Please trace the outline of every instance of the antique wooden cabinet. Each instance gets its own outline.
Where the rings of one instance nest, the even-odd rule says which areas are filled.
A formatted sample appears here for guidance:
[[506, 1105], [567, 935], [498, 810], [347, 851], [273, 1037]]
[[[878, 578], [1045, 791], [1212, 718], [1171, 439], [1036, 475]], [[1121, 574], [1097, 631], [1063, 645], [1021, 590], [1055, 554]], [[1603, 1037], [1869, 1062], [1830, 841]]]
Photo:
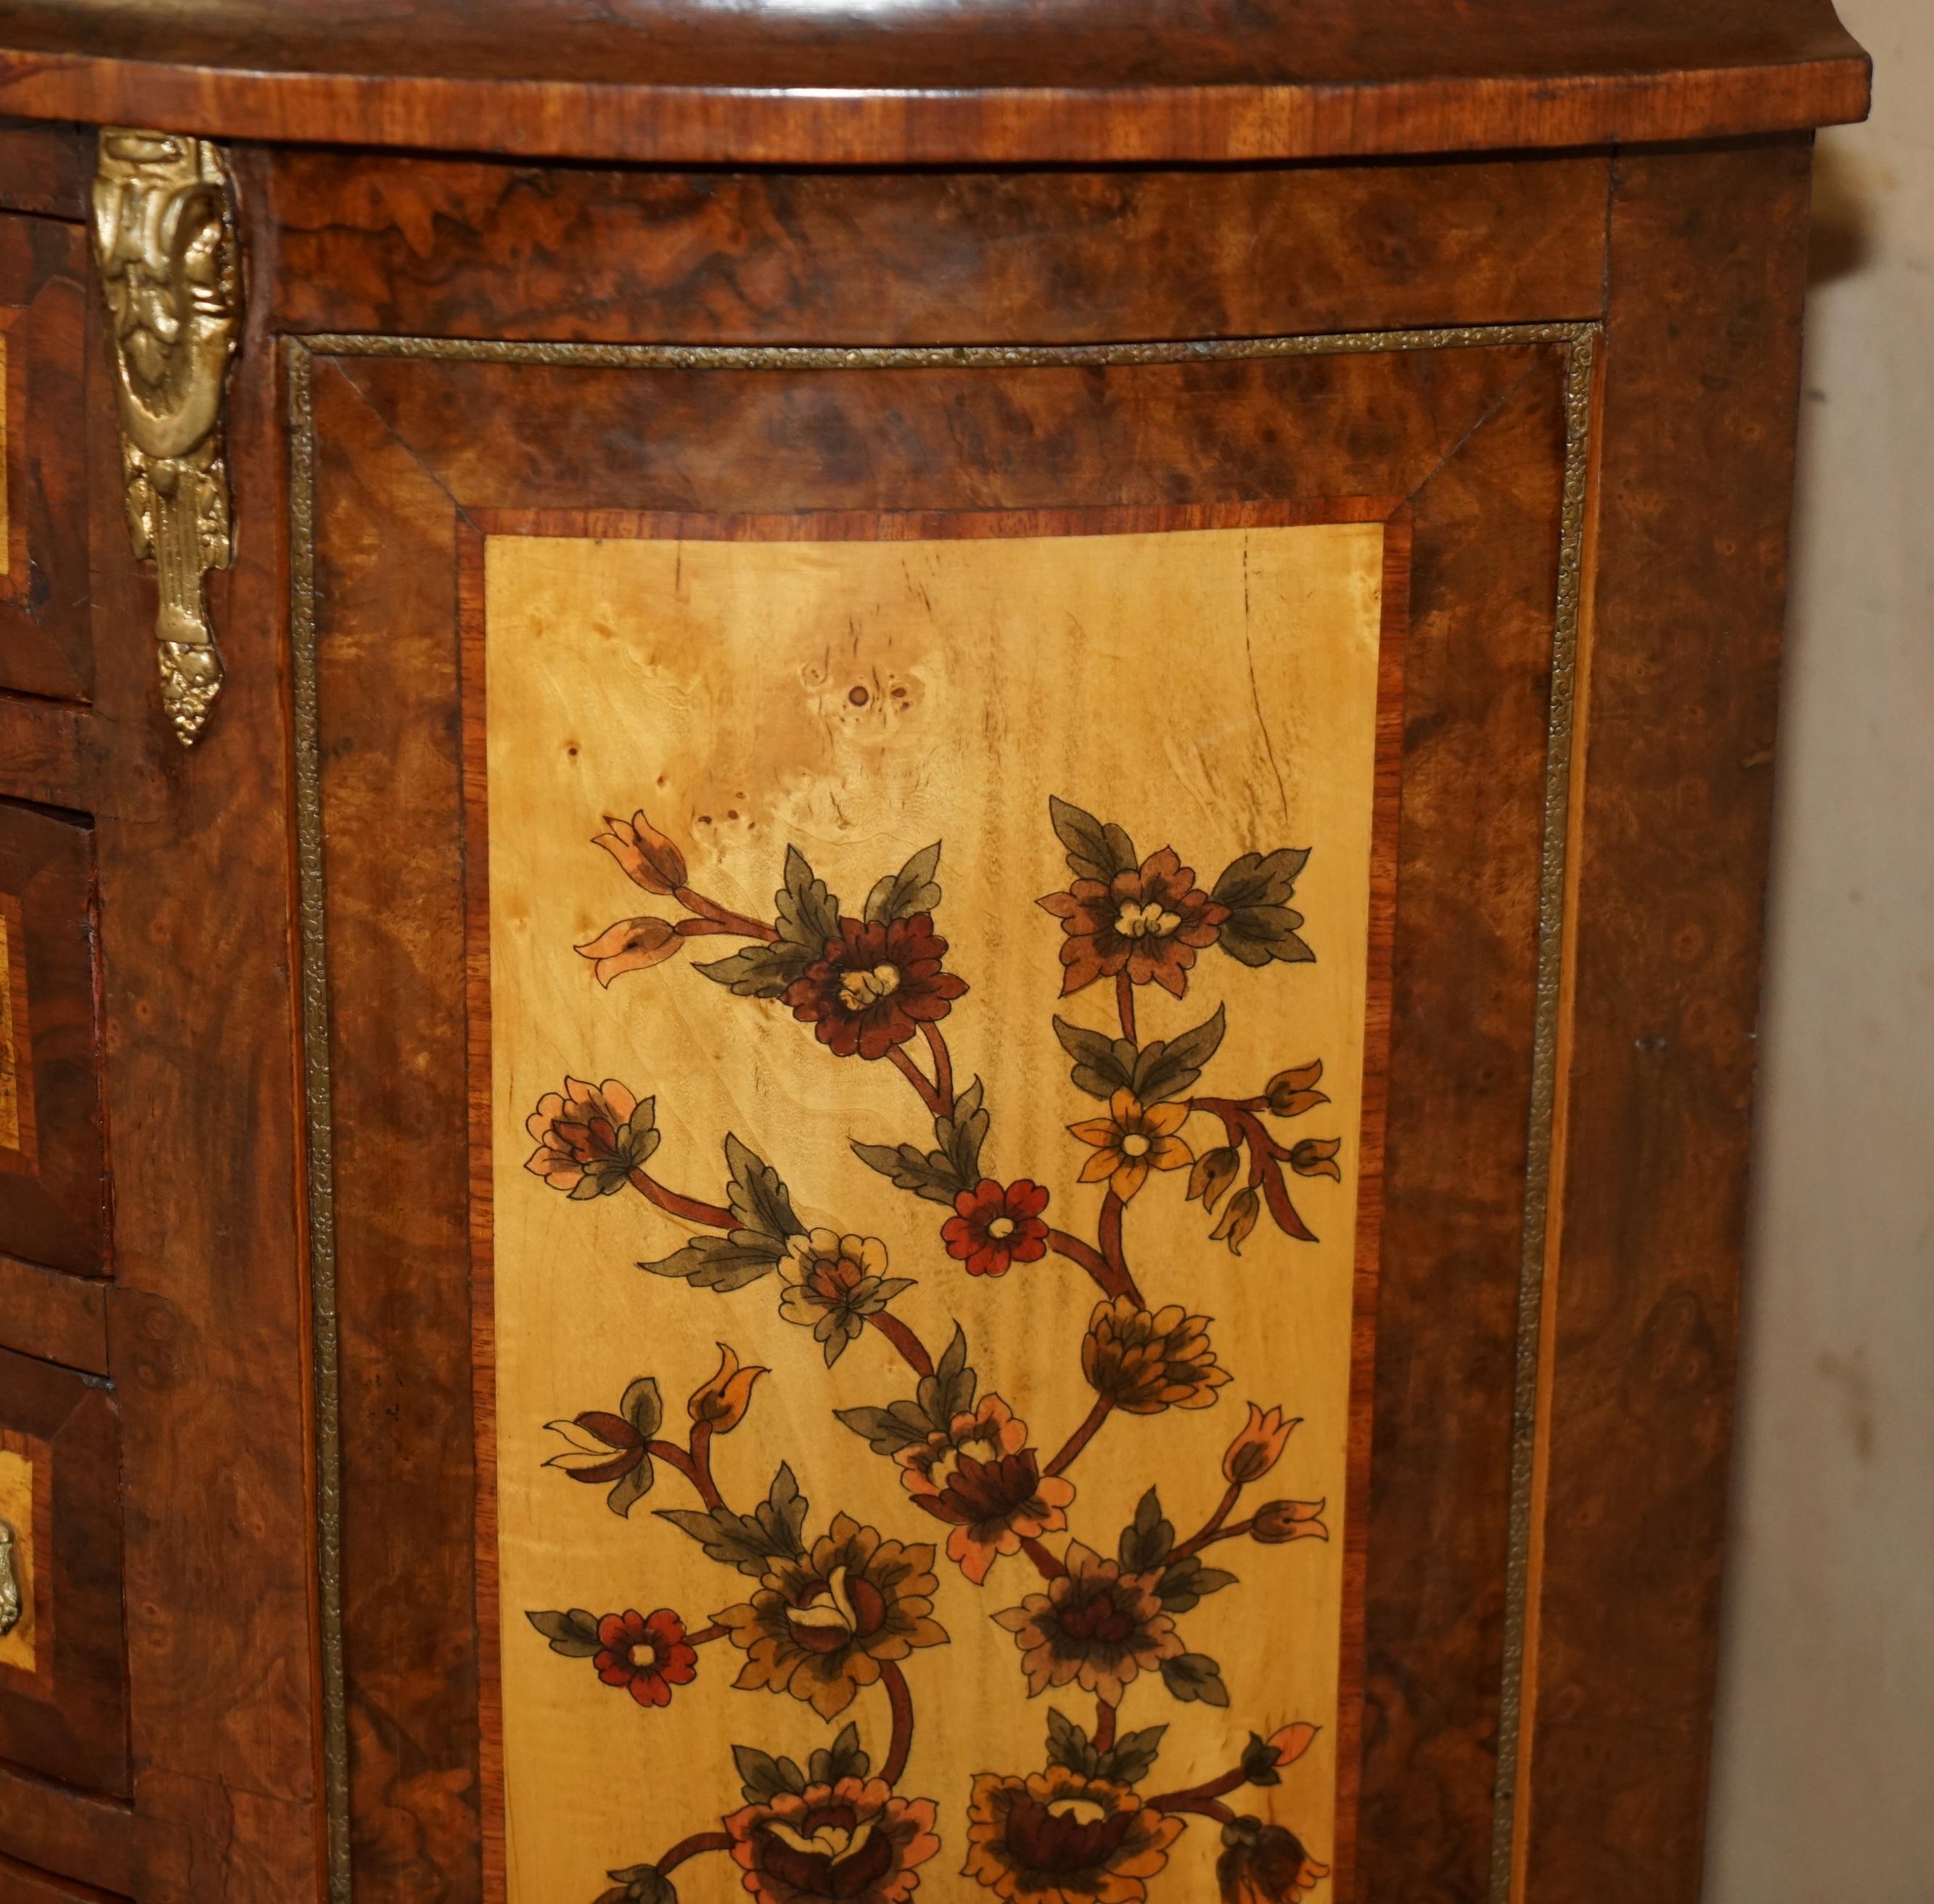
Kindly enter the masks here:
[[1812, 128], [1865, 110], [1866, 65], [1821, 0], [830, 0], [2, 3], [0, 310], [5, 390], [0, 714], [0, 1904], [1689, 1904], [1700, 1861]]

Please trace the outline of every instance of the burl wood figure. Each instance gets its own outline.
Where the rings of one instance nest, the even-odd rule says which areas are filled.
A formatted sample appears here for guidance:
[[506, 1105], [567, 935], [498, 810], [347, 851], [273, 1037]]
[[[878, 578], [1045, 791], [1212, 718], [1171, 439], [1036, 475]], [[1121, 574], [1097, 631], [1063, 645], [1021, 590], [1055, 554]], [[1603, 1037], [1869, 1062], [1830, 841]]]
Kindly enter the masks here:
[[1693, 1904], [1698, 1888], [1812, 128], [1865, 110], [1867, 65], [1821, 0], [1260, 0], [712, 5], [442, 0], [390, 17], [344, 4], [0, 5], [0, 1904]]

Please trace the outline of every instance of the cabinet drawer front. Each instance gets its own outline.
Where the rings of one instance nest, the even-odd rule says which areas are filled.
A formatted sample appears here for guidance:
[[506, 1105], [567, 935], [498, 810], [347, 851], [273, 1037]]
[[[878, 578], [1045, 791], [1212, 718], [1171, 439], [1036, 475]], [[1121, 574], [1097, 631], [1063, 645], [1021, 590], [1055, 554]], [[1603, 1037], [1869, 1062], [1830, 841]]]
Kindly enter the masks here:
[[52, 1365], [0, 1350], [0, 1514], [9, 1553], [0, 1600], [12, 1613], [0, 1637], [0, 1761], [89, 1790], [125, 1794], [128, 1784], [117, 1408], [104, 1385]]
[[4, 485], [0, 485], [0, 688], [78, 700], [92, 697], [86, 494], [88, 266], [83, 227], [55, 218], [0, 213], [0, 441], [4, 441]]
[[372, 344], [296, 354], [298, 668], [312, 755], [311, 979], [327, 984], [328, 1036], [312, 1027], [327, 1431], [336, 1463], [345, 1860], [372, 1896], [591, 1897], [676, 1847], [685, 1884], [860, 1882], [950, 1900], [1011, 1893], [1029, 1857], [1135, 1896], [1208, 1895], [1219, 1863], [1302, 1859], [1369, 1895], [1466, 1896], [1487, 1871], [1523, 1522], [1514, 1519], [1513, 1407], [1547, 1154], [1556, 889], [1590, 333], [1553, 328], [1080, 352], [529, 351], [524, 363]]
[[106, 1270], [107, 1188], [101, 1119], [92, 833], [86, 822], [0, 800], [0, 1252], [66, 1272], [95, 1276]]

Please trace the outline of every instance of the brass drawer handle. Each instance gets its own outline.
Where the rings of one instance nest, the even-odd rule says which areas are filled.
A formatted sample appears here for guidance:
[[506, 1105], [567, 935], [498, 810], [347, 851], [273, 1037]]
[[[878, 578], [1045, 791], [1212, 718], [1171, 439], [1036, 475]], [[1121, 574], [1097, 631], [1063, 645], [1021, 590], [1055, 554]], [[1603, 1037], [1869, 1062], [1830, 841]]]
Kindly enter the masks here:
[[11, 1523], [0, 1519], [0, 1638], [6, 1636], [17, 1625], [23, 1612], [23, 1601], [15, 1562], [15, 1532]]

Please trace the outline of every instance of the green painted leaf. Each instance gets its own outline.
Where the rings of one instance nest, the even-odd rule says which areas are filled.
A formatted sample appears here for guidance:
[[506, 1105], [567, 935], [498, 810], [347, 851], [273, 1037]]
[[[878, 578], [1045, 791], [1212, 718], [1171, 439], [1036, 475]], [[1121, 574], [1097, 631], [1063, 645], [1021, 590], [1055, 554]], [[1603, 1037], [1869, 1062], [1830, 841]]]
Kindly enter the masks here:
[[1222, 1041], [1227, 1025], [1224, 1008], [1219, 1004], [1212, 1017], [1170, 1041], [1155, 1041], [1143, 1048], [1134, 1061], [1130, 1087], [1144, 1107], [1180, 1095], [1193, 1085]]
[[628, 1385], [621, 1399], [619, 1414], [648, 1442], [657, 1434], [663, 1419], [663, 1405], [657, 1381], [651, 1377], [640, 1377]]
[[981, 1156], [990, 1125], [990, 1114], [984, 1107], [984, 1086], [978, 1077], [965, 1089], [957, 1095], [952, 1116], [936, 1116], [935, 1127], [940, 1152], [950, 1166], [957, 1192], [973, 1189], [981, 1179]]
[[527, 1611], [526, 1616], [531, 1625], [547, 1640], [553, 1651], [568, 1657], [588, 1658], [601, 1649], [596, 1616], [583, 1608], [563, 1611]]
[[1046, 1762], [1050, 1765], [1062, 1765], [1085, 1776], [1095, 1776], [1098, 1774], [1100, 1758], [1084, 1729], [1053, 1707], [1047, 1712], [1048, 1741]]
[[1090, 1095], [1106, 1101], [1118, 1089], [1131, 1087], [1137, 1046], [1126, 1039], [1115, 1039], [1056, 1017], [1051, 1023], [1064, 1048], [1075, 1061], [1070, 1077], [1077, 1088]]
[[1151, 1571], [1163, 1565], [1174, 1544], [1174, 1528], [1162, 1512], [1157, 1489], [1151, 1486], [1140, 1499], [1132, 1523], [1122, 1531], [1118, 1545], [1118, 1557], [1124, 1571], [1137, 1573]]
[[1225, 953], [1246, 966], [1261, 967], [1273, 960], [1293, 963], [1313, 962], [1315, 954], [1297, 933], [1304, 922], [1303, 915], [1288, 906], [1296, 883], [1309, 856], [1309, 850], [1284, 848], [1265, 856], [1247, 853], [1230, 863], [1217, 881], [1211, 897], [1230, 908], [1231, 917], [1220, 926], [1217, 943]]
[[933, 1428], [942, 1431], [947, 1430], [956, 1416], [972, 1411], [978, 1387], [978, 1375], [966, 1360], [967, 1345], [963, 1329], [956, 1323], [948, 1346], [932, 1375], [921, 1378], [916, 1389], [918, 1405]]
[[731, 1179], [728, 1204], [740, 1228], [732, 1233], [732, 1242], [749, 1246], [753, 1237], [770, 1238], [782, 1250], [786, 1240], [805, 1230], [793, 1209], [786, 1188], [776, 1171], [734, 1134], [728, 1133], [724, 1149]]
[[746, 1286], [770, 1273], [785, 1252], [772, 1239], [737, 1231], [728, 1237], [703, 1236], [695, 1237], [667, 1258], [639, 1263], [638, 1267], [657, 1276], [686, 1279], [694, 1286], [726, 1294]]
[[830, 1785], [845, 1777], [865, 1779], [870, 1770], [871, 1759], [861, 1745], [857, 1722], [849, 1722], [838, 1735], [830, 1748], [815, 1749], [812, 1753], [809, 1762], [809, 1775], [812, 1783]]
[[1055, 796], [1050, 796], [1051, 824], [1065, 848], [1070, 870], [1076, 878], [1110, 882], [1119, 872], [1135, 869], [1140, 861], [1130, 836], [1119, 826], [1101, 822], [1089, 812]]
[[770, 1554], [797, 1558], [805, 1552], [801, 1532], [809, 1508], [789, 1465], [782, 1464], [776, 1475], [767, 1501], [755, 1508], [755, 1517]]
[[722, 1506], [716, 1510], [657, 1510], [656, 1517], [664, 1519], [700, 1544], [709, 1558], [755, 1577], [762, 1576], [773, 1559], [795, 1553], [798, 1550], [778, 1547], [760, 1520], [739, 1515]]
[[655, 1478], [655, 1468], [649, 1456], [642, 1457], [637, 1466], [619, 1478], [607, 1496], [607, 1504], [611, 1511], [622, 1517], [628, 1517], [631, 1509], [652, 1488]]
[[898, 873], [882, 878], [873, 887], [865, 905], [864, 917], [869, 923], [886, 923], [933, 911], [941, 901], [941, 890], [935, 878], [941, 850], [941, 842], [937, 842], [911, 857]]
[[944, 1158], [929, 1155], [910, 1143], [896, 1146], [869, 1145], [854, 1142], [851, 1147], [856, 1155], [869, 1167], [889, 1177], [896, 1187], [951, 1207], [959, 1191], [951, 1165]]
[[1206, 1567], [1195, 1556], [1170, 1564], [1164, 1571], [1155, 1591], [1164, 1610], [1173, 1614], [1191, 1610], [1202, 1598], [1236, 1583], [1237, 1577], [1223, 1570]]
[[822, 957], [827, 943], [839, 937], [839, 903], [796, 846], [788, 845], [785, 863], [784, 884], [776, 896], [778, 929], [783, 940], [806, 950], [809, 960]]
[[1132, 1786], [1148, 1774], [1155, 1764], [1167, 1725], [1160, 1725], [1119, 1736], [1112, 1749], [1103, 1755], [1098, 1776]]
[[1217, 1708], [1227, 1707], [1230, 1700], [1216, 1661], [1209, 1655], [1190, 1652], [1162, 1661], [1161, 1669], [1164, 1683], [1172, 1696], [1182, 1703], [1200, 1701]]
[[777, 1758], [750, 1746], [734, 1745], [731, 1749], [745, 1797], [751, 1803], [766, 1803], [782, 1794], [803, 1793], [807, 1779], [794, 1761], [788, 1758]]
[[694, 969], [739, 996], [760, 999], [777, 999], [804, 971], [821, 949], [782, 939], [779, 942], [753, 941], [724, 959], [694, 963]]
[[932, 1426], [914, 1403], [899, 1402], [886, 1408], [863, 1406], [835, 1411], [836, 1419], [867, 1439], [873, 1453], [890, 1457], [906, 1448], [924, 1444]]

